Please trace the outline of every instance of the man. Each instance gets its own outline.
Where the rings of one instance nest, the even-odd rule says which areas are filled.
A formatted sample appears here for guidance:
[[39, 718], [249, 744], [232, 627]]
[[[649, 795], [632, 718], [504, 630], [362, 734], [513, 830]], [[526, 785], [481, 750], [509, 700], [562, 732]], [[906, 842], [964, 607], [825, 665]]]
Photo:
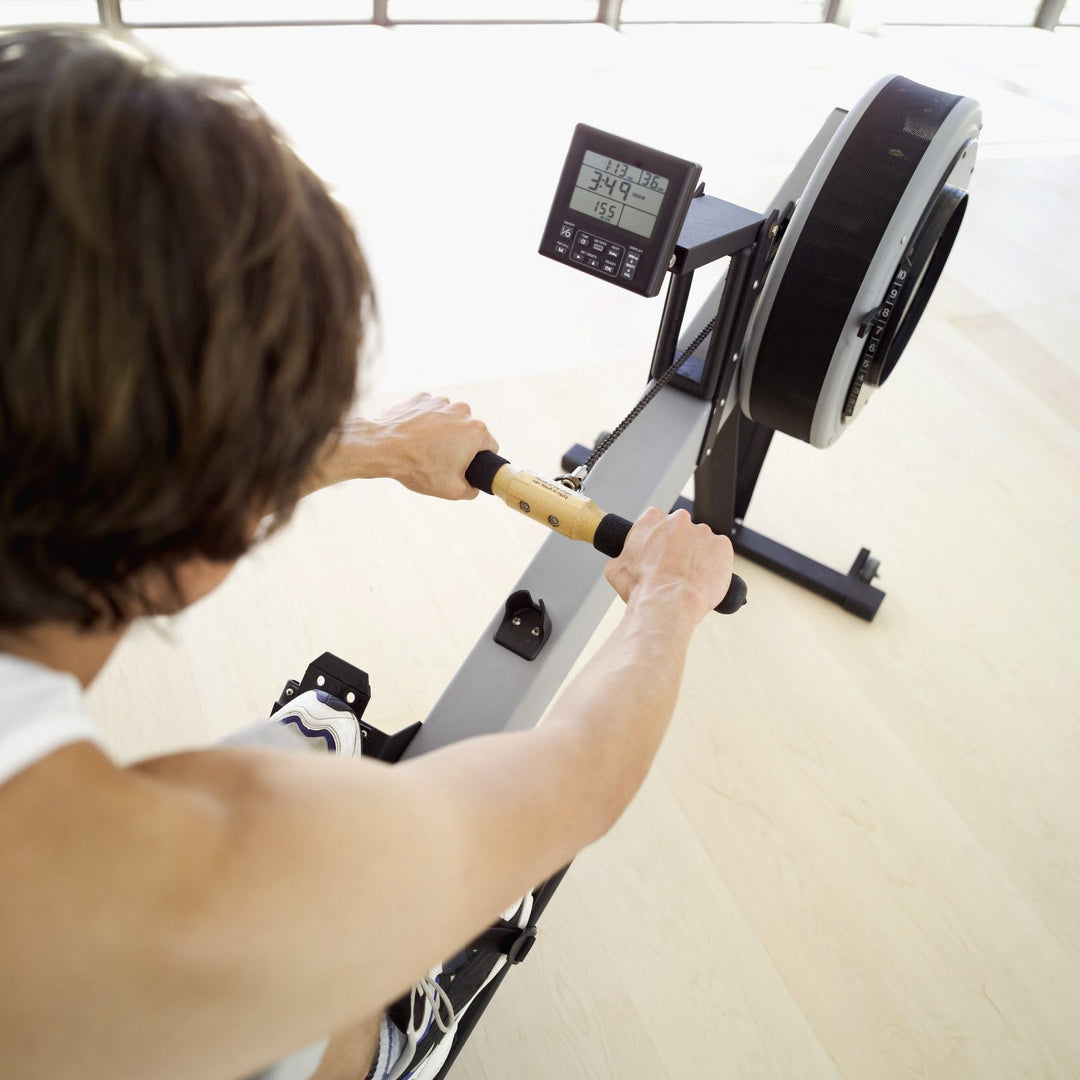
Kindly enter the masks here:
[[731, 545], [683, 515], [644, 514], [606, 576], [627, 604], [622, 622], [536, 730], [473, 739], [392, 767], [371, 760], [228, 747], [174, 755], [119, 769], [101, 749], [81, 697], [130, 624], [142, 615], [175, 612], [208, 594], [261, 535], [283, 523], [303, 493], [339, 481], [380, 474], [446, 499], [472, 496], [463, 474], [475, 453], [498, 445], [467, 407], [420, 395], [374, 421], [346, 419], [373, 304], [367, 271], [345, 215], [247, 97], [222, 81], [178, 76], [130, 47], [90, 34], [29, 32], [0, 39], [0, 766], [0, 1075], [26, 1080], [48, 1077], [237, 1080], [331, 1034], [317, 1080], [427, 1075], [383, 1010], [516, 900], [608, 830], [641, 784], [672, 714], [691, 631], [728, 589]]

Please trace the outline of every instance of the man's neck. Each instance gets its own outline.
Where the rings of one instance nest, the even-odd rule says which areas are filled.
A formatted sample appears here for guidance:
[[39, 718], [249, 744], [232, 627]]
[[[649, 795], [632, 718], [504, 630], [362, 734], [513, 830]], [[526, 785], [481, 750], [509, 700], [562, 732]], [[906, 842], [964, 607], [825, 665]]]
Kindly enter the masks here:
[[84, 687], [88, 686], [100, 671], [123, 635], [124, 629], [83, 631], [76, 627], [62, 623], [42, 623], [24, 630], [0, 632], [0, 651], [39, 663], [47, 667], [74, 675]]

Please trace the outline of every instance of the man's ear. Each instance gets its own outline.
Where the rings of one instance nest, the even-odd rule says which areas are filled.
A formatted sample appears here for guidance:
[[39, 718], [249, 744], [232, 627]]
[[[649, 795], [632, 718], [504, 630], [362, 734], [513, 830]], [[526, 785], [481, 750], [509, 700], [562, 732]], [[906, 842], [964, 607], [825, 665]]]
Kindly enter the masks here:
[[176, 581], [185, 607], [189, 606], [210, 593], [222, 583], [236, 564], [236, 559], [224, 562], [211, 560], [201, 556], [195, 556], [180, 564], [176, 569]]
[[136, 616], [143, 614], [175, 614], [192, 605], [213, 591], [228, 575], [235, 565], [235, 561], [215, 561], [200, 555], [193, 555], [176, 564], [172, 569], [171, 575], [158, 568], [146, 570], [138, 591], [147, 606], [147, 612], [134, 612]]

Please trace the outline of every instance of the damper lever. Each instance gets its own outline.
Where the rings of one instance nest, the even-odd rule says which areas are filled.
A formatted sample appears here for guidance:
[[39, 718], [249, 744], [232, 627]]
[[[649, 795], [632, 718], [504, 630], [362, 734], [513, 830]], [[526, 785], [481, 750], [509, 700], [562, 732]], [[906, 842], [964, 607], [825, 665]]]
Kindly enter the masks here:
[[[472, 461], [464, 476], [471, 486], [500, 498], [509, 506], [568, 538], [587, 542], [612, 559], [620, 555], [633, 523], [617, 515], [605, 513], [594, 501], [564, 486], [512, 465], [505, 459], [489, 451], [481, 451]], [[733, 574], [727, 594], [715, 610], [724, 614], [734, 613], [746, 603], [747, 592], [745, 581]]]

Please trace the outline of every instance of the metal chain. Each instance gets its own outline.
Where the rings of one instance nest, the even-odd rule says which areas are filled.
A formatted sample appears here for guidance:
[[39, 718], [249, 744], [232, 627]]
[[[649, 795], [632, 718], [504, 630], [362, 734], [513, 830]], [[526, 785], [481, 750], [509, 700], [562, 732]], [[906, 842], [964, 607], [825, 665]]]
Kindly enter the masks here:
[[583, 467], [585, 475], [589, 472], [600, 458], [639, 415], [678, 371], [681, 366], [695, 351], [712, 331], [718, 319], [714, 317], [683, 352], [681, 356], [660, 376], [616, 428], [599, 443]]

